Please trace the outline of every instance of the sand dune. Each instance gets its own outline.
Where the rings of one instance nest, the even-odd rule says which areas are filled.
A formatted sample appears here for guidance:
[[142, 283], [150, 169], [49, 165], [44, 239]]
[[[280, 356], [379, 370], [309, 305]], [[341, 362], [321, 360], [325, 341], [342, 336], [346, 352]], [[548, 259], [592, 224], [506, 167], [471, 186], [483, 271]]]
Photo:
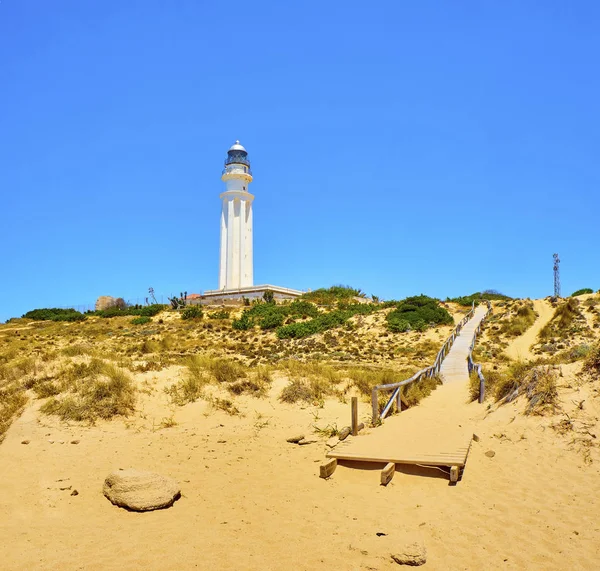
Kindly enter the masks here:
[[[310, 435], [312, 425], [347, 424], [350, 405], [328, 400], [323, 408], [283, 405], [275, 399], [285, 379], [279, 378], [268, 399], [239, 398], [244, 417], [231, 417], [200, 402], [175, 410], [176, 427], [152, 431], [166, 411], [160, 391], [146, 397], [141, 414], [128, 425], [119, 421], [90, 427], [68, 426], [38, 414], [33, 406], [13, 425], [0, 449], [2, 568], [9, 570], [55, 569], [59, 570], [190, 569], [396, 569], [389, 553], [413, 537], [421, 538], [428, 550], [427, 569], [597, 569], [600, 556], [600, 459], [594, 449], [593, 464], [585, 464], [583, 456], [549, 426], [550, 420], [520, 416], [519, 404], [512, 404], [491, 412], [477, 403], [463, 404], [465, 413], [481, 439], [472, 448], [462, 482], [449, 487], [446, 475], [434, 469], [413, 468], [399, 471], [388, 488], [379, 487], [379, 471], [369, 466], [340, 466], [329, 481], [318, 479], [318, 467], [326, 452], [323, 443], [301, 446], [286, 443], [284, 439], [300, 431]], [[171, 509], [143, 514], [131, 513], [111, 505], [101, 494], [103, 478], [119, 466], [153, 470], [178, 478], [184, 495]], [[149, 376], [158, 387], [173, 370]], [[416, 423], [406, 438], [417, 439], [421, 427]], [[361, 419], [368, 419], [369, 405], [360, 403]], [[434, 406], [434, 395], [419, 407]], [[496, 452], [492, 459], [484, 454], [489, 450]]]
[[522, 335], [511, 341], [505, 351], [510, 358], [517, 360], [527, 360], [533, 358], [533, 354], [530, 348], [536, 343], [538, 334], [542, 329], [552, 318], [554, 311], [553, 307], [547, 299], [538, 299], [533, 301], [534, 308], [538, 315], [537, 319], [531, 327]]

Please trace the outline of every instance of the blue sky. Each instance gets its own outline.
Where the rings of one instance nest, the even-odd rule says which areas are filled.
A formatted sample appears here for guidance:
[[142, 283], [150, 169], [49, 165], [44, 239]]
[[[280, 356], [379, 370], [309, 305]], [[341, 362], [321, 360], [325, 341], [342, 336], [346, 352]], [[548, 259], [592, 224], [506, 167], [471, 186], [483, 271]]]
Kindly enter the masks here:
[[541, 297], [552, 293], [552, 253], [560, 252], [563, 294], [582, 287], [600, 288], [599, 238], [600, 182], [600, 75], [598, 71], [600, 4], [591, 1], [417, 2], [266, 2], [1, 0], [0, 9], [0, 321], [37, 307], [91, 304], [100, 294], [143, 300], [151, 285], [160, 296], [217, 287], [221, 171], [227, 148], [238, 138], [247, 147], [254, 172], [255, 281], [303, 289], [346, 283], [387, 299], [422, 293], [445, 297], [491, 288], [519, 297]]

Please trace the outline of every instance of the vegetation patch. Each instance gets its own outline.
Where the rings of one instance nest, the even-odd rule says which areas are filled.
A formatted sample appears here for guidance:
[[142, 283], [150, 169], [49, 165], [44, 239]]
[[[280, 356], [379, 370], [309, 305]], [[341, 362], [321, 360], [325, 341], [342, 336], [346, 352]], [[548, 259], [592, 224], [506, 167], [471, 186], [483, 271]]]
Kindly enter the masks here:
[[88, 315], [98, 316], [104, 318], [110, 318], [124, 316], [140, 316], [153, 317], [168, 307], [167, 305], [159, 304], [151, 304], [153, 305], [142, 306], [138, 305], [121, 308], [117, 307], [112, 307], [102, 310], [87, 312]]
[[476, 305], [483, 300], [492, 301], [507, 301], [512, 299], [512, 298], [494, 290], [487, 290], [483, 292], [476, 292], [467, 296], [461, 296], [453, 298], [447, 298], [446, 302], [452, 302], [464, 306], [471, 306], [474, 302]]
[[305, 300], [319, 305], [328, 306], [332, 306], [340, 302], [349, 303], [352, 299], [357, 297], [364, 298], [366, 297], [365, 293], [361, 290], [347, 285], [335, 285], [328, 288], [322, 288], [309, 292], [305, 293], [301, 296], [301, 300]]
[[81, 313], [72, 308], [68, 309], [54, 308], [47, 308], [43, 309], [30, 310], [21, 317], [37, 321], [46, 320], [72, 322], [83, 321], [87, 318]]
[[571, 294], [571, 297], [575, 297], [586, 294], [590, 294], [594, 293], [593, 289], [589, 288], [583, 288], [576, 291]]
[[203, 312], [202, 308], [198, 305], [192, 305], [194, 306], [189, 306], [184, 309], [181, 314], [181, 318], [185, 320], [194, 319], [201, 319], [203, 316]]
[[424, 295], [405, 298], [406, 299], [398, 303], [397, 308], [386, 315], [388, 330], [395, 332], [403, 332], [411, 330], [423, 331], [431, 326], [443, 324], [454, 324], [454, 320], [448, 311], [444, 308], [440, 306], [438, 300]]
[[531, 302], [527, 302], [517, 308], [516, 312], [512, 313], [508, 319], [503, 322], [499, 332], [509, 337], [516, 337], [524, 334], [534, 323], [537, 317], [537, 313], [535, 311]]
[[151, 322], [152, 321], [150, 317], [145, 316], [141, 316], [139, 317], [134, 318], [129, 322], [133, 325], [143, 325]]
[[104, 362], [93, 358], [90, 364], [75, 365], [62, 375], [61, 384], [57, 388], [62, 393], [52, 397], [40, 408], [43, 413], [58, 415], [62, 420], [95, 422], [98, 418], [105, 419], [110, 419], [116, 416], [127, 416], [134, 411], [135, 406], [136, 390], [132, 380], [126, 372], [112, 364]]
[[587, 323], [579, 308], [579, 302], [576, 298], [570, 297], [557, 307], [551, 321], [543, 327], [539, 334], [539, 340], [544, 341], [557, 337], [564, 337], [580, 332], [587, 327]]

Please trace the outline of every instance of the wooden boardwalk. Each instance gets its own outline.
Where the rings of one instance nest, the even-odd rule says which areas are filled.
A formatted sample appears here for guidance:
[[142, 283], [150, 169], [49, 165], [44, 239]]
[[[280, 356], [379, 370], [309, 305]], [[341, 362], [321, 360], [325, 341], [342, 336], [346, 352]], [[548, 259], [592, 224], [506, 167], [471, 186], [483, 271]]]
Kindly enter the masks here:
[[477, 307], [473, 318], [466, 323], [443, 363], [440, 374], [444, 383], [418, 405], [386, 419], [382, 426], [372, 429], [368, 432], [342, 442], [328, 453], [326, 457], [338, 460], [431, 466], [445, 466], [451, 468], [451, 480], [456, 480], [466, 463], [473, 433], [469, 419], [473, 409], [468, 406], [468, 379], [467, 359], [474, 332], [488, 309], [482, 305]]

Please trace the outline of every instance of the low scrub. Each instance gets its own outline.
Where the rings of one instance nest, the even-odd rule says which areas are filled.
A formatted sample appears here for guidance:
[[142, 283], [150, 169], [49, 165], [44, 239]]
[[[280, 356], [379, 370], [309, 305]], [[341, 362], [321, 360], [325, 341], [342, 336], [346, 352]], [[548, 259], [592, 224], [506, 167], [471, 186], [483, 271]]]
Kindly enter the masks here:
[[591, 373], [597, 376], [600, 376], [600, 344], [598, 344], [589, 352], [583, 366], [584, 371]]
[[335, 285], [328, 288], [320, 288], [310, 292], [304, 293], [301, 297], [302, 300], [309, 301], [318, 305], [329, 306], [335, 305], [339, 302], [349, 302], [356, 297], [365, 298], [366, 296], [362, 290], [345, 285]]
[[446, 301], [456, 303], [463, 306], [470, 306], [474, 303], [477, 304], [484, 300], [491, 301], [508, 301], [512, 299], [511, 297], [500, 293], [494, 290], [487, 290], [483, 292], [476, 292], [467, 296], [461, 296], [453, 298], [447, 298]]
[[192, 305], [194, 306], [189, 306], [184, 309], [181, 314], [181, 318], [185, 320], [194, 319], [201, 319], [203, 316], [203, 311], [201, 307], [197, 305]]
[[445, 324], [449, 325], [454, 323], [453, 318], [446, 309], [440, 306], [438, 300], [424, 295], [405, 298], [406, 299], [398, 303], [396, 309], [387, 314], [387, 326], [390, 331], [397, 332], [402, 332], [412, 330], [422, 331], [431, 326]]
[[594, 293], [593, 289], [589, 288], [583, 288], [576, 291], [571, 294], [571, 297], [575, 297], [586, 294], [590, 294]]
[[430, 395], [438, 386], [442, 384], [441, 378], [437, 375], [432, 377], [424, 377], [418, 381], [411, 383], [403, 388], [402, 392], [403, 394], [403, 399], [409, 407], [416, 406], [423, 399]]
[[153, 305], [141, 306], [130, 306], [123, 308], [115, 307], [111, 307], [104, 310], [100, 310], [88, 312], [88, 315], [98, 316], [104, 318], [110, 318], [124, 316], [140, 316], [153, 317], [168, 307], [167, 305], [159, 304], [151, 304]]
[[524, 334], [534, 323], [537, 317], [537, 314], [534, 310], [532, 304], [528, 303], [527, 304], [520, 306], [514, 314], [501, 325], [500, 333], [507, 335], [509, 337], [516, 337]]
[[135, 410], [136, 390], [131, 377], [123, 370], [111, 364], [105, 363], [97, 359], [93, 359], [90, 364], [75, 365], [67, 370], [59, 381], [61, 394], [51, 397], [41, 408], [42, 413], [58, 415], [62, 420], [94, 422], [98, 419], [110, 419], [116, 416], [127, 416]]
[[145, 316], [141, 316], [139, 317], [134, 318], [129, 322], [133, 325], [143, 325], [151, 322], [153, 320], [149, 317]]
[[26, 313], [21, 317], [37, 321], [40, 320], [61, 321], [72, 322], [83, 321], [87, 318], [81, 313], [72, 308], [68, 309], [54, 308], [47, 308], [43, 309], [36, 309]]
[[296, 300], [290, 303], [278, 305], [273, 302], [256, 301], [250, 308], [245, 310], [240, 318], [233, 321], [233, 329], [246, 330], [258, 325], [262, 330], [269, 330], [276, 329], [282, 326], [287, 322], [292, 322], [298, 319], [304, 319], [310, 317], [316, 317], [320, 314], [318, 308], [312, 303], [301, 300]]
[[490, 378], [486, 377], [486, 385], [491, 384], [496, 401], [511, 402], [521, 395], [525, 395], [528, 401], [525, 414], [541, 414], [556, 407], [558, 394], [557, 385], [558, 372], [554, 366], [545, 364], [517, 362], [512, 364], [504, 371]]
[[551, 321], [543, 327], [539, 334], [539, 338], [542, 342], [555, 337], [566, 337], [570, 333], [574, 332], [577, 327], [577, 322], [579, 321], [585, 324], [585, 320], [579, 308], [579, 301], [575, 298], [571, 297], [557, 307]]

